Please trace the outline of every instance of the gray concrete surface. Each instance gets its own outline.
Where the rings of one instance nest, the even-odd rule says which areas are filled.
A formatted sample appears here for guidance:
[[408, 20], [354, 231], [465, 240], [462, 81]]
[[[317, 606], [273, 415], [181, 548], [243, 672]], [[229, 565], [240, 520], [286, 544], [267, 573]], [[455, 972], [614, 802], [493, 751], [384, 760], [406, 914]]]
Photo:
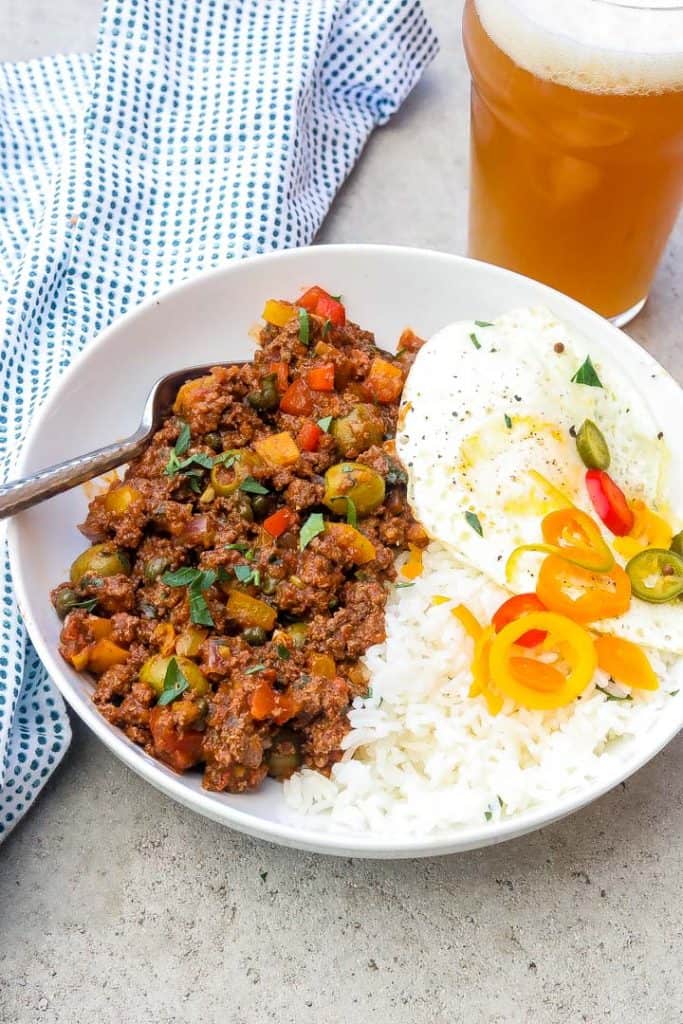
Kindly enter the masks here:
[[[0, 1020], [9, 1024], [114, 1024], [190, 1022], [237, 1024], [266, 1021], [325, 1024], [352, 1021], [404, 1024], [672, 1024], [683, 1021], [681, 902], [683, 799], [683, 743], [680, 738], [625, 785], [566, 822], [497, 848], [442, 859], [387, 863], [326, 859], [254, 842], [197, 817], [161, 796], [122, 766], [76, 722], [73, 748], [33, 811], [0, 851]], [[465, 233], [467, 84], [459, 43], [459, 0], [424, 0], [443, 40], [443, 53], [398, 117], [375, 136], [320, 234], [324, 241], [385, 241], [463, 251]], [[91, 45], [97, 20], [94, 0], [0, 0], [0, 58], [15, 59]], [[683, 232], [679, 227], [646, 312], [630, 331], [681, 378]]]

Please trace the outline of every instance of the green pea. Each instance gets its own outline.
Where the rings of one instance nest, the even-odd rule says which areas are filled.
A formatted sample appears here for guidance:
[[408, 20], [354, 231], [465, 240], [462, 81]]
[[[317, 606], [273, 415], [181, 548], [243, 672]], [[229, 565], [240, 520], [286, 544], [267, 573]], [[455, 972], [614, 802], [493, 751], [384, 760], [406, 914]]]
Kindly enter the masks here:
[[258, 411], [271, 411], [277, 408], [279, 404], [279, 393], [277, 385], [277, 377], [275, 373], [266, 375], [262, 380], [260, 390], [250, 392], [247, 396], [247, 400], [252, 407]]

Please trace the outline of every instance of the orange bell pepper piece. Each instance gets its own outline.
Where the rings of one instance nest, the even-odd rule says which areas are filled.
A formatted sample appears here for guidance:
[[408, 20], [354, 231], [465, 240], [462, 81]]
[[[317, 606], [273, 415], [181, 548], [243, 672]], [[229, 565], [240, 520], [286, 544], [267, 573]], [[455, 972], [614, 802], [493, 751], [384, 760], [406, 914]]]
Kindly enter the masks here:
[[630, 687], [648, 690], [656, 690], [660, 686], [657, 677], [646, 655], [638, 645], [624, 639], [609, 635], [600, 635], [595, 641], [599, 667], [616, 681]]
[[299, 457], [300, 452], [289, 430], [278, 433], [273, 434], [254, 442], [254, 448], [261, 458], [271, 466], [278, 467], [286, 467], [294, 464]]
[[369, 373], [365, 381], [366, 388], [375, 400], [381, 404], [391, 404], [398, 399], [403, 389], [404, 378], [402, 369], [398, 366], [376, 356], [372, 363]]
[[280, 410], [288, 414], [305, 416], [310, 415], [313, 409], [313, 398], [309, 389], [304, 379], [298, 378], [287, 388], [280, 401]]
[[124, 663], [129, 658], [129, 652], [108, 638], [104, 638], [95, 642], [90, 646], [87, 666], [94, 674], [99, 675], [115, 665]]
[[[618, 616], [628, 610], [631, 598], [631, 585], [628, 574], [616, 563], [608, 573], [593, 572], [572, 564], [557, 556], [551, 554], [542, 562], [537, 582], [536, 593], [546, 608], [581, 623], [586, 623]], [[570, 596], [569, 589], [579, 589], [579, 597]]]
[[330, 363], [312, 367], [306, 374], [306, 379], [309, 386], [312, 390], [322, 392], [330, 392], [334, 391], [335, 381], [335, 369], [334, 364]]
[[356, 528], [348, 524], [332, 522], [325, 525], [325, 532], [332, 536], [340, 548], [348, 550], [356, 565], [363, 565], [373, 560], [376, 555], [376, 549], [370, 540]]
[[269, 632], [273, 629], [277, 618], [277, 611], [265, 602], [237, 589], [231, 589], [226, 606], [227, 615], [243, 628], [260, 627]]

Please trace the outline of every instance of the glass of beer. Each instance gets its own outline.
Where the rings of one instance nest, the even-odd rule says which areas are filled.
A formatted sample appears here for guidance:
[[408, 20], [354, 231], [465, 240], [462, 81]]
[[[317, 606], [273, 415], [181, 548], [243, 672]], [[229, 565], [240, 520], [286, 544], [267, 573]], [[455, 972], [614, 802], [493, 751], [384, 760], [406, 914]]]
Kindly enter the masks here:
[[466, 0], [463, 31], [466, 53], [472, 77], [469, 255], [504, 266], [546, 283], [574, 297], [622, 326], [644, 306], [657, 266], [683, 200], [683, 0], [484, 0]]

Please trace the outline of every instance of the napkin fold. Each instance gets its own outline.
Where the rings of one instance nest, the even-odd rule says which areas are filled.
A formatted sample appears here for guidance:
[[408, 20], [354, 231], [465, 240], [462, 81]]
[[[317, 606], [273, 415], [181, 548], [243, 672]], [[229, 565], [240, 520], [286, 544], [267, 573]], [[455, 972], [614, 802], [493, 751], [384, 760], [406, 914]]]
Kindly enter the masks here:
[[[32, 418], [56, 379], [91, 338], [144, 298], [199, 271], [241, 256], [309, 243], [373, 129], [396, 111], [438, 49], [437, 42], [418, 0], [106, 0], [94, 56], [61, 56], [0, 67], [0, 475], [7, 480]], [[71, 733], [64, 705], [29, 642], [15, 605], [6, 554], [0, 603], [0, 841], [24, 814], [68, 748]]]

